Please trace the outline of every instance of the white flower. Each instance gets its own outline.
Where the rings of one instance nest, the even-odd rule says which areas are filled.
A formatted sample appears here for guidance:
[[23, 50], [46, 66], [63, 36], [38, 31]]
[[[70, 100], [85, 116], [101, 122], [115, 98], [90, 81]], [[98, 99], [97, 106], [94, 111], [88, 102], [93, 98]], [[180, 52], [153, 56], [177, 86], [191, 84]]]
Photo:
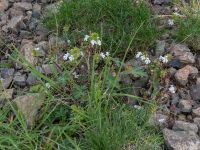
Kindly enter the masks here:
[[142, 54], [141, 59], [143, 62], [146, 58], [146, 56], [144, 55], [143, 56]]
[[160, 123], [163, 123], [167, 120], [163, 118], [158, 120]]
[[98, 43], [94, 40], [91, 40], [90, 42], [92, 45], [93, 46]]
[[70, 56], [70, 53], [66, 53], [65, 55], [64, 53], [63, 60], [67, 60]]
[[46, 83], [45, 86], [49, 89], [51, 86], [49, 83]]
[[70, 55], [69, 58], [70, 61], [73, 61], [74, 60], [74, 56], [72, 55]]
[[107, 56], [105, 54], [101, 52], [100, 55], [103, 59]]
[[165, 57], [161, 56], [160, 55], [159, 60], [163, 63], [168, 63], [168, 56], [163, 56]]
[[67, 43], [70, 44], [72, 42], [69, 40], [67, 40]]
[[96, 44], [97, 42], [97, 45], [101, 46], [101, 41], [99, 40], [97, 40]]
[[175, 25], [174, 24], [174, 20], [170, 19], [168, 21], [168, 25], [171, 26]]
[[143, 55], [142, 52], [137, 52], [136, 56], [134, 57], [138, 58]]
[[176, 7], [174, 7], [174, 11], [178, 11], [178, 8]]
[[146, 58], [144, 62], [146, 63], [144, 64], [148, 64], [147, 65], [151, 63], [151, 60], [148, 58]]
[[83, 56], [84, 56], [83, 52], [81, 50], [80, 55]]
[[72, 75], [75, 76], [73, 77], [77, 79], [79, 76], [76, 72], [73, 72]]
[[84, 40], [85, 41], [89, 41], [87, 40], [91, 37], [89, 35], [85, 35]]
[[169, 91], [173, 94], [176, 92], [176, 87], [174, 85], [170, 85]]
[[134, 108], [139, 110], [143, 108], [142, 107], [138, 105], [134, 105]]
[[39, 51], [41, 49], [38, 47], [34, 49], [37, 51]]
[[109, 51], [108, 53], [107, 51], [105, 55], [108, 57], [110, 55]]

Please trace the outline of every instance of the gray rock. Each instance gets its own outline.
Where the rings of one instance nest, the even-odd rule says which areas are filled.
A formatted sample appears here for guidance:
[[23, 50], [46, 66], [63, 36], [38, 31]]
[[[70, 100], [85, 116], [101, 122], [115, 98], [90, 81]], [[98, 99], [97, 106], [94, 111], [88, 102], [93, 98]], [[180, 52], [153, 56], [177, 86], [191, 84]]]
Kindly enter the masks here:
[[197, 101], [200, 100], [200, 85], [194, 85], [192, 86], [191, 87], [190, 92], [193, 100]]
[[40, 18], [41, 14], [41, 5], [40, 5], [36, 3], [36, 4], [33, 5], [33, 8], [32, 17], [36, 18]]
[[153, 0], [153, 4], [159, 5], [164, 4], [168, 4], [172, 1], [170, 0]]
[[6, 0], [1, 0], [0, 3], [0, 13], [4, 12], [6, 9], [7, 11], [7, 9], [9, 5], [8, 1]]
[[32, 65], [36, 65], [38, 61], [38, 58], [33, 55], [33, 50], [36, 48], [34, 44], [33, 45], [33, 41], [32, 43], [31, 41], [21, 46], [21, 50], [26, 60]]
[[173, 127], [173, 130], [176, 131], [191, 131], [195, 133], [199, 132], [198, 131], [198, 128], [196, 124], [182, 121], [175, 121], [175, 123]]
[[166, 145], [169, 150], [199, 150], [200, 144], [200, 140], [198, 136], [198, 135], [193, 132], [181, 131], [173, 131], [168, 129], [164, 129], [163, 132]]
[[174, 105], [178, 104], [179, 102], [179, 97], [176, 93], [171, 95], [172, 97], [171, 103]]
[[28, 127], [31, 128], [33, 127], [36, 117], [38, 110], [42, 105], [43, 101], [43, 97], [39, 94], [36, 94], [32, 95], [26, 95], [17, 97], [14, 101], [15, 101], [19, 110], [24, 116], [26, 120], [27, 124]]
[[9, 77], [7, 78], [1, 80], [1, 81], [3, 88], [4, 89], [5, 89], [9, 88], [13, 80], [13, 77]]
[[195, 67], [188, 65], [184, 67], [185, 68], [180, 69], [176, 72], [175, 77], [176, 81], [181, 85], [185, 86], [188, 82], [188, 79], [189, 75], [194, 74], [198, 74], [198, 69]]
[[198, 117], [200, 117], [200, 107], [199, 107], [195, 109], [192, 109], [192, 112], [193, 116]]
[[17, 9], [24, 11], [32, 10], [32, 4], [27, 2], [16, 2], [18, 3], [14, 3], [14, 8]]
[[15, 84], [19, 86], [25, 86], [26, 84], [26, 75], [24, 74], [25, 75], [17, 74], [14, 76], [13, 82], [14, 80], [14, 84]]
[[32, 33], [28, 31], [24, 30], [20, 30], [20, 37], [23, 39], [31, 39], [32, 37]]
[[174, 58], [180, 60], [181, 63], [187, 64], [191, 64], [195, 63], [195, 56], [191, 53], [189, 48], [185, 45], [181, 44], [175, 44], [174, 46], [173, 44], [170, 48], [170, 52], [176, 57]]
[[192, 111], [192, 107], [193, 101], [189, 100], [180, 100], [179, 105], [181, 112], [186, 113], [190, 113]]
[[167, 124], [168, 118], [168, 116], [161, 114], [156, 114], [156, 113], [152, 115], [151, 116], [149, 121], [150, 125], [161, 128], [165, 128]]
[[14, 68], [5, 68], [1, 70], [1, 77], [5, 79], [6, 78], [13, 77], [15, 71]]
[[49, 75], [50, 75], [54, 72], [52, 71], [58, 71], [58, 69], [55, 65], [51, 64], [44, 64], [43, 63], [42, 68], [44, 72], [44, 74]]
[[19, 28], [20, 30], [24, 25], [23, 21], [24, 17], [22, 16], [15, 16], [17, 17], [13, 17], [8, 23], [6, 27], [7, 29], [13, 31], [11, 32], [18, 33], [19, 32]]
[[163, 39], [163, 41], [157, 41], [156, 50], [156, 56], [158, 56], [159, 58], [159, 56], [164, 54], [165, 50], [166, 43]]
[[29, 72], [28, 77], [26, 81], [29, 86], [31, 86], [35, 84], [36, 84], [37, 80], [37, 77], [35, 76], [31, 73], [30, 74]]
[[21, 10], [19, 10], [14, 8], [10, 8], [9, 10], [9, 14], [10, 18], [16, 17], [19, 16], [23, 16], [24, 14], [25, 13]]
[[200, 85], [200, 77], [198, 77], [196, 81], [196, 84], [199, 85]]
[[197, 125], [199, 130], [200, 130], [200, 118], [195, 118], [193, 119], [195, 124]]

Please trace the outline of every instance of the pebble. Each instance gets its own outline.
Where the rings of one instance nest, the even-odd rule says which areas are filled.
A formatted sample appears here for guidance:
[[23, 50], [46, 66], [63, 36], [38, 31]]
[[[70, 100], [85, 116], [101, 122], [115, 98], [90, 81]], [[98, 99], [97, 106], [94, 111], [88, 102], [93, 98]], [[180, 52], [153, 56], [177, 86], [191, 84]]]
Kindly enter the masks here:
[[181, 112], [186, 113], [190, 113], [192, 110], [192, 105], [193, 101], [189, 100], [180, 100], [179, 105], [179, 109], [180, 107]]
[[198, 117], [200, 117], [200, 107], [197, 108], [192, 110], [192, 112], [193, 116]]
[[200, 85], [192, 85], [190, 91], [191, 95], [193, 100], [198, 101], [200, 100]]
[[175, 123], [172, 129], [175, 131], [191, 131], [195, 133], [199, 132], [198, 131], [198, 128], [196, 124], [183, 121], [175, 121]]
[[22, 74], [16, 74], [13, 79], [14, 83], [15, 84], [19, 86], [23, 86], [22, 87], [26, 85], [26, 74], [20, 75]]
[[167, 147], [167, 149], [172, 150], [199, 150], [200, 144], [200, 140], [199, 136], [196, 133], [189, 131], [190, 132], [186, 131], [176, 131], [170, 130], [165, 128], [163, 131], [164, 139], [165, 139], [165, 143]]
[[181, 85], [185, 86], [188, 82], [188, 79], [189, 75], [193, 74], [197, 74], [198, 73], [198, 69], [195, 67], [188, 65], [184, 67], [185, 68], [180, 69], [176, 72], [175, 77], [176, 81]]

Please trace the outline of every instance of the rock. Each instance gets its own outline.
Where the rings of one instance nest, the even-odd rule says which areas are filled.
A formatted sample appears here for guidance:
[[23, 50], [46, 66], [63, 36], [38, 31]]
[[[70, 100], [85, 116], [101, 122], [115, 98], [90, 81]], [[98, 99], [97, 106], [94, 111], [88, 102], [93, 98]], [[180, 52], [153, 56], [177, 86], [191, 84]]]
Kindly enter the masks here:
[[170, 69], [169, 67], [169, 72], [171, 76], [174, 76], [177, 71], [175, 68], [171, 67]]
[[13, 81], [15, 82], [13, 83], [19, 86], [25, 86], [26, 84], [26, 74], [22, 75], [17, 73], [14, 77]]
[[169, 62], [169, 66], [174, 68], [179, 69], [183, 66], [182, 65], [179, 59], [175, 59]]
[[200, 107], [197, 108], [192, 110], [192, 112], [193, 116], [198, 117], [200, 117]]
[[18, 3], [14, 3], [14, 8], [17, 9], [24, 11], [32, 10], [32, 4], [27, 2], [16, 2]]
[[198, 128], [196, 124], [183, 121], [175, 121], [175, 123], [173, 127], [173, 130], [176, 131], [191, 131], [195, 133], [199, 132], [198, 131]]
[[153, 4], [158, 5], [164, 4], [168, 4], [172, 1], [170, 0], [153, 0]]
[[189, 75], [193, 74], [197, 74], [198, 73], [198, 69], [195, 67], [188, 65], [184, 67], [185, 68], [180, 69], [176, 72], [175, 77], [176, 81], [181, 85], [185, 86], [188, 82], [188, 79]]
[[1, 0], [0, 3], [0, 13], [5, 12], [3, 11], [7, 10], [9, 5], [8, 0]]
[[200, 130], [200, 118], [195, 118], [193, 119], [195, 124], [197, 125], [199, 130]]
[[23, 16], [24, 14], [22, 10], [18, 10], [14, 8], [10, 8], [9, 11], [9, 17], [11, 18], [19, 16]]
[[20, 28], [22, 28], [23, 25], [24, 27], [23, 19], [25, 18], [21, 15], [22, 16], [17, 16], [12, 18], [8, 23], [6, 27], [9, 31], [10, 30], [15, 33], [18, 33]]
[[37, 48], [39, 48], [45, 52], [43, 53], [47, 53], [49, 49], [48, 44], [48, 42], [44, 41], [42, 41], [37, 44], [36, 45]]
[[33, 55], [33, 51], [35, 48], [35, 44], [34, 46], [33, 42], [29, 41], [28, 43], [24, 44], [21, 48], [21, 50], [26, 60], [32, 65], [36, 65], [38, 61], [38, 58], [34, 56]]
[[200, 77], [198, 77], [196, 83], [198, 85], [200, 85]]
[[192, 85], [190, 91], [191, 95], [193, 100], [198, 101], [200, 100], [200, 85]]
[[20, 30], [20, 37], [23, 39], [31, 39], [32, 37], [32, 33], [28, 31], [24, 30]]
[[164, 40], [162, 41], [157, 41], [156, 50], [156, 56], [158, 56], [158, 58], [161, 54], [162, 56], [165, 51], [166, 42]]
[[1, 81], [3, 88], [4, 89], [10, 88], [9, 87], [11, 84], [13, 80], [13, 77], [9, 77], [7, 78], [1, 80]]
[[168, 129], [164, 129], [163, 131], [164, 137], [165, 142], [168, 149], [171, 150], [199, 150], [200, 144], [200, 140], [198, 136], [198, 135], [193, 132], [179, 131], [173, 131]]
[[36, 75], [35, 77], [31, 72], [30, 74], [29, 72], [28, 77], [26, 81], [29, 86], [30, 86], [34, 85], [37, 81]]
[[174, 44], [176, 45], [172, 45], [170, 48], [171, 53], [176, 57], [174, 58], [180, 60], [181, 63], [187, 64], [191, 64], [195, 63], [195, 56], [191, 53], [189, 48], [185, 45], [181, 44]]
[[184, 53], [186, 52], [190, 52], [190, 50], [186, 45], [182, 44], [175, 44], [171, 46], [169, 50], [174, 56], [180, 56]]
[[181, 110], [181, 112], [186, 113], [190, 113], [192, 110], [192, 106], [193, 102], [190, 100], [180, 100], [179, 105], [179, 106]]
[[178, 104], [179, 100], [179, 96], [175, 93], [176, 94], [172, 94], [171, 97], [172, 97], [171, 104], [175, 105]]
[[186, 52], [184, 53], [177, 58], [181, 61], [179, 62], [181, 62], [185, 64], [191, 64], [195, 63], [195, 56], [190, 52]]
[[161, 128], [165, 128], [167, 124], [168, 116], [161, 114], [153, 114], [150, 118], [150, 120], [149, 121], [151, 125], [157, 127]]
[[43, 63], [42, 68], [44, 72], [44, 74], [49, 75], [50, 75], [54, 72], [52, 71], [59, 71], [57, 67], [55, 65], [51, 64], [44, 64]]
[[1, 70], [1, 77], [5, 79], [6, 78], [13, 77], [15, 71], [14, 68], [5, 68]]
[[32, 16], [34, 18], [40, 18], [41, 12], [41, 5], [40, 5], [36, 3], [36, 4], [33, 5], [33, 9]]
[[27, 123], [27, 125], [29, 128], [33, 127], [36, 117], [38, 110], [42, 105], [43, 101], [43, 99], [40, 94], [35, 94], [33, 95], [29, 95], [19, 96], [13, 101], [15, 101], [18, 108], [21, 113], [23, 114], [25, 119]]

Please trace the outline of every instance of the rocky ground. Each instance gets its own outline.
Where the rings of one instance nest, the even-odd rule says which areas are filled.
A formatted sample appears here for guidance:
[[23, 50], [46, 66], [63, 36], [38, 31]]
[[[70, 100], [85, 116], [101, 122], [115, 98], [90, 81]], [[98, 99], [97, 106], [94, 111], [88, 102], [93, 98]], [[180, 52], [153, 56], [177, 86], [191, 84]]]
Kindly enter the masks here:
[[[2, 42], [0, 46], [0, 61], [9, 65], [9, 66], [1, 68], [1, 79], [4, 90], [3, 94], [0, 95], [0, 101], [3, 107], [4, 99], [14, 99], [17, 103], [17, 105], [23, 112], [30, 125], [31, 125], [34, 116], [41, 105], [40, 103], [35, 104], [35, 98], [24, 94], [29, 87], [37, 83], [37, 78], [30, 72], [17, 63], [8, 61], [7, 54], [11, 53], [10, 45], [13, 45], [20, 50], [28, 61], [39, 70], [46, 75], [51, 74], [51, 68], [45, 61], [45, 57], [47, 54], [49, 49], [55, 44], [56, 38], [47, 29], [43, 27], [40, 19], [42, 16], [42, 11], [47, 7], [51, 7], [53, 0], [0, 0], [0, 37]], [[153, 124], [160, 127], [163, 131], [165, 141], [167, 149], [182, 150], [200, 150], [200, 78], [199, 74], [200, 66], [200, 56], [192, 51], [187, 45], [174, 43], [169, 34], [165, 34], [157, 43], [156, 50], [156, 56], [163, 54], [171, 54], [174, 58], [164, 67], [169, 68], [169, 75], [163, 80], [162, 80], [160, 89], [161, 95], [158, 101], [161, 107], [151, 120]], [[180, 11], [176, 6], [168, 5], [171, 0], [152, 0], [152, 9], [158, 15], [168, 16], [160, 19], [160, 24], [168, 28], [173, 28], [173, 24], [169, 24], [170, 14]], [[39, 51], [40, 57], [35, 57], [31, 54], [33, 49], [38, 49]], [[169, 89], [172, 84], [174, 88], [174, 92], [169, 90]], [[126, 79], [128, 82], [132, 79]], [[140, 84], [141, 87], [146, 86]]]

